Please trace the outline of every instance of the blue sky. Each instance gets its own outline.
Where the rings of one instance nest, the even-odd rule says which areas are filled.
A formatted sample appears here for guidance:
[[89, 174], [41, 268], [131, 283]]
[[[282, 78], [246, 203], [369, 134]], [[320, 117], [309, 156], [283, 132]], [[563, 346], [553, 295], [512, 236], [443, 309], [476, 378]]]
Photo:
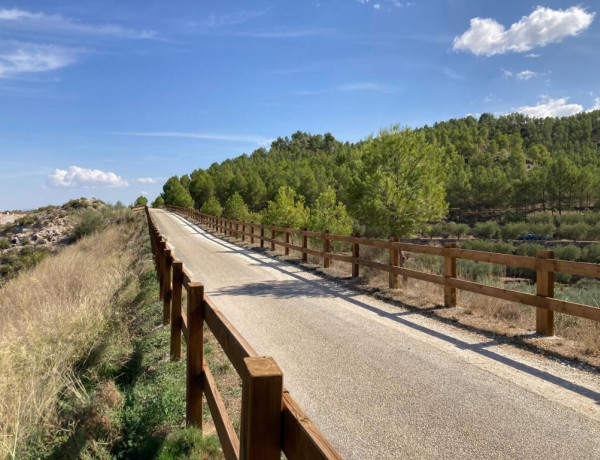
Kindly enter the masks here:
[[442, 0], [333, 0], [285, 2], [263, 1], [101, 1], [73, 0], [0, 2], [0, 209], [30, 209], [47, 204], [60, 204], [72, 197], [95, 196], [108, 201], [130, 203], [143, 192], [153, 199], [166, 179], [244, 153], [299, 130], [315, 133], [331, 132], [337, 139], [356, 141], [391, 124], [418, 126], [469, 114], [522, 112], [532, 116], [561, 116], [600, 107], [600, 47], [599, 2]]

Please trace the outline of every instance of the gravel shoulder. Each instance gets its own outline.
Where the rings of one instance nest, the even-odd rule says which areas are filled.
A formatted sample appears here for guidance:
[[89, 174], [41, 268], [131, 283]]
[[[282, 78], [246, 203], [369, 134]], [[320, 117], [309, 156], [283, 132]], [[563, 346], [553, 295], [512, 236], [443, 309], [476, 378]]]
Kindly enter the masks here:
[[539, 357], [525, 356], [507, 344], [465, 331], [345, 288], [294, 265], [219, 239], [177, 216], [161, 210], [152, 210], [156, 223], [188, 270], [205, 284], [207, 293], [258, 353], [273, 356], [284, 372], [285, 384], [309, 416], [346, 458], [364, 459], [369, 458], [600, 458], [600, 377]]

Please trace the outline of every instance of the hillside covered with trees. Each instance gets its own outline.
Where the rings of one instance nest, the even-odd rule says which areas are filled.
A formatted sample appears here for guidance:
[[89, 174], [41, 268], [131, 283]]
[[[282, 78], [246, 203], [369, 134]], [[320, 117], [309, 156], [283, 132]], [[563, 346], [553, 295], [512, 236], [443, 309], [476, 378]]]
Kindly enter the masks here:
[[526, 213], [535, 210], [565, 211], [599, 206], [600, 198], [600, 110], [568, 117], [537, 119], [518, 114], [496, 117], [490, 114], [446, 121], [414, 130], [391, 128], [355, 144], [337, 141], [331, 134], [316, 135], [300, 132], [274, 141], [268, 150], [263, 148], [179, 177], [171, 177], [163, 187], [164, 191], [154, 203], [193, 206], [211, 214], [225, 213], [232, 218], [245, 218], [283, 225], [305, 224], [312, 219], [313, 227], [328, 226], [339, 220], [343, 228], [378, 235], [408, 235], [423, 230], [426, 224], [444, 219], [450, 211], [461, 220], [492, 209], [512, 213]]

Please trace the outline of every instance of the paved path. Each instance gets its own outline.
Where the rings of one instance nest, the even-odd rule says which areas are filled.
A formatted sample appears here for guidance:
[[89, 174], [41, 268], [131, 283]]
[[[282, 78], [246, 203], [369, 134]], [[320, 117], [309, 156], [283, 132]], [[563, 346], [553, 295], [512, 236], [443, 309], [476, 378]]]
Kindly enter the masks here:
[[345, 289], [293, 265], [218, 239], [179, 217], [164, 211], [152, 210], [158, 226], [194, 278], [203, 282], [207, 293], [259, 354], [273, 356], [284, 372], [285, 385], [309, 416], [346, 458], [360, 459], [409, 458], [540, 458], [587, 459], [600, 458], [600, 383], [597, 378], [556, 363], [522, 355], [507, 346], [474, 334], [469, 334], [420, 315]]

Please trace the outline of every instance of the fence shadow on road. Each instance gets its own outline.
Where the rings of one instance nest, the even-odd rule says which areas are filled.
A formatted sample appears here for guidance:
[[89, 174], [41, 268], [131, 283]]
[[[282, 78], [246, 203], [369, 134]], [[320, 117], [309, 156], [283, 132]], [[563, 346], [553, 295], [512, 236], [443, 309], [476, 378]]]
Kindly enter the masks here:
[[333, 282], [324, 279], [312, 280], [300, 275], [307, 273], [295, 265], [258, 253], [251, 249], [243, 248], [232, 243], [228, 243], [210, 233], [205, 231], [178, 215], [170, 213], [185, 225], [212, 242], [226, 249], [225, 253], [238, 253], [251, 260], [257, 265], [276, 269], [295, 279], [284, 281], [273, 281], [264, 286], [265, 283], [253, 283], [227, 288], [211, 295], [262, 295], [261, 291], [271, 297], [290, 298], [298, 296], [319, 297], [331, 298], [338, 297], [359, 307], [415, 330], [451, 344], [462, 350], [468, 350], [512, 368], [576, 393], [591, 400], [600, 406], [600, 393], [569, 381], [563, 378], [504, 356], [489, 349], [490, 348], [505, 343], [491, 334], [479, 333], [491, 337], [490, 341], [472, 344], [406, 319], [406, 316], [423, 313], [407, 305], [410, 311], [394, 312], [389, 312], [364, 302], [359, 299], [363, 294], [338, 285]]

